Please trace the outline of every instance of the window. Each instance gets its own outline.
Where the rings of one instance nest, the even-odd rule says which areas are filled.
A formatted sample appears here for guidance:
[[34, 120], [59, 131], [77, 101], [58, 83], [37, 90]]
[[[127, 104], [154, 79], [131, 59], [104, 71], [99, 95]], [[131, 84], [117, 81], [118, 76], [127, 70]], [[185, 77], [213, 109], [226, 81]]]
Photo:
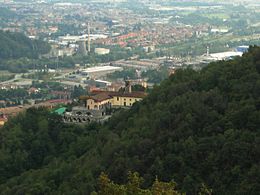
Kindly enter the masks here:
[[132, 99], [129, 100], [132, 101]]
[[117, 101], [119, 101], [119, 97], [117, 97]]

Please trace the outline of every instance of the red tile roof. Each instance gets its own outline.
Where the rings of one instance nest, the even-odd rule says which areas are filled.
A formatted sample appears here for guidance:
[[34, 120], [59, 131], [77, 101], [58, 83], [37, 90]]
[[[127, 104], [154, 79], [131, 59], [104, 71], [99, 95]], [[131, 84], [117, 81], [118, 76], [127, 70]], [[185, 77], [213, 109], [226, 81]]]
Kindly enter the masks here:
[[104, 91], [102, 92], [97, 92], [91, 96], [87, 97], [87, 99], [92, 99], [97, 102], [99, 102], [110, 99], [114, 97], [126, 97], [139, 98], [143, 98], [147, 96], [147, 93], [141, 92], [133, 92], [129, 93], [119, 92], [113, 92], [109, 91], [105, 92]]

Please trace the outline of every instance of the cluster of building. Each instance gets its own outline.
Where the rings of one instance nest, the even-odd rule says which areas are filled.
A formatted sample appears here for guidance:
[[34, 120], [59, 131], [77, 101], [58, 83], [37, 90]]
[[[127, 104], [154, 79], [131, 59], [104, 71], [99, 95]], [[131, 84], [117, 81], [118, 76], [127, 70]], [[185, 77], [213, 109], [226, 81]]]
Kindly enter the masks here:
[[239, 46], [233, 51], [222, 52], [216, 53], [209, 53], [209, 49], [208, 47], [207, 52], [205, 56], [205, 59], [211, 61], [228, 60], [233, 58], [236, 57], [241, 57], [243, 54], [244, 53], [248, 51], [249, 47], [250, 46], [248, 46], [242, 45], [244, 46]]
[[[95, 120], [103, 120], [110, 116], [107, 110], [117, 108], [126, 108], [141, 100], [147, 95], [143, 92], [133, 92], [130, 84], [125, 87], [124, 81], [121, 77], [114, 81], [108, 79], [107, 74], [126, 69], [135, 69], [138, 79], [132, 82], [147, 87], [147, 78], [141, 78], [142, 73], [151, 70], [158, 70], [163, 66], [168, 67], [172, 75], [177, 68], [192, 65], [196, 65], [213, 61], [230, 59], [236, 56], [240, 56], [248, 49], [247, 45], [239, 47], [234, 51], [215, 53], [210, 53], [205, 43], [205, 55], [193, 57], [191, 52], [197, 48], [189, 48], [176, 54], [169, 49], [181, 42], [185, 43], [198, 38], [201, 40], [232, 33], [226, 25], [198, 24], [191, 21], [189, 25], [181, 19], [186, 15], [196, 11], [208, 13], [218, 10], [222, 13], [223, 5], [211, 7], [203, 6], [174, 6], [168, 5], [170, 1], [156, 1], [142, 0], [144, 7], [132, 8], [131, 1], [121, 0], [111, 1], [91, 0], [87, 2], [73, 3], [44, 0], [40, 1], [33, 1], [29, 4], [23, 1], [0, 0], [0, 9], [5, 8], [13, 13], [13, 17], [0, 17], [0, 30], [15, 32], [22, 32], [32, 39], [42, 38], [51, 44], [51, 52], [41, 57], [53, 58], [57, 59], [57, 70], [49, 69], [48, 73], [56, 74], [52, 79], [61, 84], [68, 91], [60, 91], [50, 90], [48, 95], [54, 98], [44, 99], [49, 101], [45, 105], [71, 102], [74, 86], [81, 86], [91, 95], [84, 97], [84, 107], [74, 107], [72, 111], [64, 113], [64, 121], [69, 122], [87, 122]], [[58, 70], [58, 59], [65, 56], [73, 56], [77, 54], [83, 56], [93, 52], [97, 55], [105, 55], [112, 53], [119, 48], [126, 53], [131, 53], [131, 57], [98, 65], [90, 68], [88, 64], [76, 64], [74, 70]], [[0, 89], [7, 90], [22, 88], [26, 89], [29, 95], [36, 95], [41, 93], [41, 89], [32, 87], [32, 81], [38, 79], [21, 79], [17, 77], [9, 83], [1, 83]], [[152, 56], [154, 59], [139, 59], [143, 56]], [[0, 105], [6, 105], [6, 100], [1, 100]], [[40, 73], [42, 70], [34, 70], [34, 73]], [[99, 56], [100, 59], [107, 56]], [[147, 55], [143, 52], [151, 53]]]
[[44, 87], [33, 87], [31, 82], [26, 85], [22, 85], [11, 83], [1, 83], [0, 86], [1, 97], [0, 98], [0, 112], [2, 115], [0, 113], [0, 126], [6, 122], [7, 122], [9, 117], [12, 117], [25, 110], [31, 107], [46, 107], [51, 108], [56, 106], [60, 104], [66, 104], [71, 103], [71, 94], [74, 88], [68, 88], [64, 86], [63, 90], [57, 90], [52, 88], [47, 85]]
[[[42, 81], [35, 85], [32, 78], [26, 85], [18, 85], [23, 82], [19, 75], [17, 75], [15, 80], [6, 81], [0, 84], [0, 89], [6, 91], [16, 90], [17, 89], [22, 90], [25, 95], [24, 97], [18, 97], [20, 104], [11, 104], [9, 99], [0, 100], [0, 105], [2, 108], [0, 111], [4, 113], [6, 117], [4, 121], [9, 117], [17, 114], [18, 113], [31, 107], [37, 107], [42, 106], [51, 108], [61, 104], [65, 105], [78, 100], [71, 94], [75, 91], [75, 86], [81, 86], [81, 90], [86, 91], [84, 92], [90, 95], [83, 97], [84, 101], [83, 106], [79, 107], [74, 107], [71, 113], [66, 113], [63, 119], [67, 122], [78, 122], [71, 118], [79, 114], [80, 111], [86, 115], [81, 114], [80, 113], [81, 121], [85, 120], [83, 116], [87, 116], [89, 120], [85, 121], [95, 121], [104, 120], [111, 115], [105, 111], [108, 109], [121, 108], [126, 108], [131, 107], [134, 103], [143, 99], [147, 93], [132, 91], [132, 85], [139, 85], [145, 88], [149, 87], [145, 79], [128, 80], [128, 84], [126, 88], [124, 80], [114, 81], [103, 80], [100, 78], [106, 78], [107, 75], [116, 71], [122, 71], [124, 67], [117, 66], [105, 65], [103, 66], [99, 66], [87, 68], [80, 68], [76, 67], [73, 72], [68, 72], [54, 78], [59, 82], [59, 88], [64, 89], [59, 91], [46, 83], [41, 84]], [[144, 61], [144, 67], [146, 64]], [[40, 86], [42, 87], [35, 87]]]
[[131, 83], [126, 81], [126, 85], [123, 90], [115, 92], [116, 91], [94, 91], [88, 96], [84, 96], [80, 98], [84, 103], [84, 106], [80, 107], [79, 106], [72, 108], [71, 112], [64, 111], [63, 118], [64, 122], [70, 122], [83, 123], [88, 122], [97, 121], [101, 122], [106, 120], [112, 115], [113, 109], [122, 108], [130, 108], [135, 103], [141, 100], [147, 96], [147, 93], [143, 92], [132, 91]]
[[[173, 24], [169, 22], [172, 18], [167, 16], [155, 17], [146, 12], [142, 13], [138, 13], [131, 9], [121, 8], [119, 2], [114, 1], [112, 4], [106, 4], [94, 2], [82, 3], [56, 3], [48, 1], [35, 1], [30, 4], [21, 2], [5, 1], [2, 6], [14, 12], [16, 17], [3, 20], [0, 30], [17, 31], [22, 32], [28, 35], [31, 39], [42, 37], [52, 45], [51, 53], [46, 57], [71, 56], [77, 53], [85, 55], [92, 49], [97, 55], [104, 55], [110, 53], [109, 47], [114, 46], [119, 46], [129, 49], [138, 47], [142, 47], [147, 52], [155, 50], [157, 45], [162, 45], [173, 44], [179, 41], [187, 39], [191, 37], [198, 32], [201, 34], [208, 32], [208, 25], [199, 25], [191, 26], [179, 24]], [[94, 45], [103, 45], [100, 47], [90, 48], [90, 43]], [[157, 15], [157, 10], [154, 14]], [[164, 21], [168, 21], [166, 24]]]

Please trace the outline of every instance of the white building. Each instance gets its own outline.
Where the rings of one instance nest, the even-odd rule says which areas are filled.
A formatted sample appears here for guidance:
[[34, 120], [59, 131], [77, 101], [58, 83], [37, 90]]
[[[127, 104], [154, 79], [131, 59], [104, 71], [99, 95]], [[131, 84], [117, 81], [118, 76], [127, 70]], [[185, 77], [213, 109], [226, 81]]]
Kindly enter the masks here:
[[215, 53], [209, 54], [210, 55], [206, 57], [209, 59], [215, 61], [221, 60], [225, 60], [235, 57], [241, 57], [243, 54], [243, 52], [232, 51], [228, 51], [228, 52]]
[[110, 49], [102, 48], [95, 48], [95, 53], [99, 55], [105, 55], [110, 53]]
[[211, 33], [227, 33], [230, 31], [227, 29], [211, 29]]
[[95, 67], [94, 67], [83, 69], [80, 70], [81, 74], [89, 76], [90, 78], [94, 78], [105, 75], [111, 73], [115, 72], [116, 71], [120, 71], [124, 69], [120, 67], [110, 66], [97, 66]]

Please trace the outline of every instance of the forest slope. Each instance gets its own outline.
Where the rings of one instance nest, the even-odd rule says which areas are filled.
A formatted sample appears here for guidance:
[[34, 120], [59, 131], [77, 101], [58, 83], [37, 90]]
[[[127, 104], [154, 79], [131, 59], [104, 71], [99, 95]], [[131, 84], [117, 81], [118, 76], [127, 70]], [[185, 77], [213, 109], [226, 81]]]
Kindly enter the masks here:
[[0, 59], [15, 59], [23, 57], [32, 58], [36, 58], [40, 54], [44, 54], [49, 52], [50, 48], [49, 44], [39, 40], [32, 40], [20, 33], [16, 33], [6, 32], [0, 31]]
[[242, 57], [234, 60], [217, 62], [211, 64], [199, 72], [188, 69], [179, 71], [153, 90], [150, 95], [141, 102], [136, 104], [128, 111], [121, 112], [113, 116], [110, 121], [103, 125], [91, 124], [85, 127], [64, 125], [60, 122], [58, 116], [50, 114], [44, 109], [31, 109], [10, 121], [0, 132], [0, 194], [89, 194], [96, 189], [98, 176], [104, 170], [116, 183], [125, 183], [128, 171], [137, 171], [145, 180], [144, 187], [151, 186], [156, 176], [163, 181], [175, 180], [178, 185], [178, 190], [191, 194], [197, 194], [201, 185], [204, 184], [213, 190], [213, 194], [259, 194], [260, 188], [260, 48], [252, 47], [249, 52]]

